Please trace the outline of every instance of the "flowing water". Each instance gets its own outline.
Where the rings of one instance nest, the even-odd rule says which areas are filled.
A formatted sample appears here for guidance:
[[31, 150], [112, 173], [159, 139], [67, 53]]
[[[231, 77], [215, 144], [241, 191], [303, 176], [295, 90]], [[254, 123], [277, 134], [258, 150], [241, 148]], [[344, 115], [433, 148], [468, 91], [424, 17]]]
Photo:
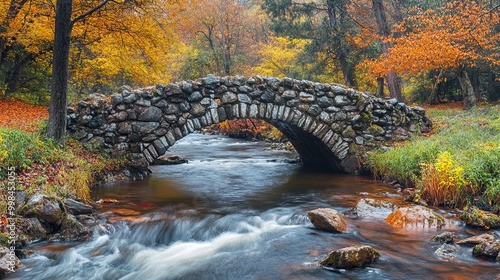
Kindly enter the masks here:
[[[154, 166], [152, 176], [142, 181], [114, 183], [99, 187], [92, 195], [95, 200], [103, 198], [117, 199], [120, 203], [105, 205], [98, 209], [101, 218], [109, 222], [95, 230], [90, 241], [79, 243], [40, 243], [29, 246], [36, 253], [23, 261], [25, 267], [7, 279], [112, 279], [283, 279], [494, 279], [500, 271], [500, 265], [471, 257], [471, 248], [459, 247], [452, 260], [441, 259], [435, 252], [440, 245], [428, 240], [442, 231], [434, 229], [393, 229], [381, 218], [360, 218], [347, 214], [348, 232], [335, 234], [316, 230], [307, 218], [307, 211], [318, 207], [330, 207], [345, 213], [362, 197], [377, 198], [401, 204], [402, 198], [394, 189], [365, 177], [319, 173], [305, 170], [299, 165], [286, 162], [296, 155], [291, 152], [269, 150], [267, 143], [247, 142], [215, 135], [192, 134], [177, 143], [168, 153], [182, 155], [190, 161], [186, 165]], [[317, 264], [328, 252], [354, 244], [368, 244], [380, 251], [382, 257], [375, 264], [351, 270], [333, 269], [327, 270]], [[440, 211], [451, 220], [446, 229], [455, 232], [461, 239], [481, 232], [465, 228], [453, 218], [454, 214]]]

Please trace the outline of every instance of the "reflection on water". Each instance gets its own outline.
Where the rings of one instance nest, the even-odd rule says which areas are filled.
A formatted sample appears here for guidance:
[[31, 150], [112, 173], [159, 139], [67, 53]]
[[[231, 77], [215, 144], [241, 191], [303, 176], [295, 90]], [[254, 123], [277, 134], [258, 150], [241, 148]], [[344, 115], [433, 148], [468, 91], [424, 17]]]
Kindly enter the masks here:
[[[38, 253], [24, 261], [26, 267], [7, 279], [331, 279], [493, 279], [498, 272], [498, 264], [471, 258], [471, 248], [461, 247], [452, 261], [441, 260], [434, 252], [440, 245], [429, 241], [432, 236], [441, 232], [433, 229], [393, 229], [380, 218], [359, 218], [346, 214], [348, 233], [333, 234], [314, 229], [306, 215], [307, 211], [319, 207], [331, 207], [346, 213], [361, 197], [378, 198], [402, 205], [401, 196], [389, 187], [364, 177], [318, 173], [303, 170], [300, 166], [283, 162], [284, 159], [296, 157], [292, 152], [267, 150], [265, 143], [245, 142], [213, 135], [195, 134], [178, 142], [168, 153], [181, 155], [189, 160], [188, 164], [154, 167], [152, 176], [142, 181], [108, 184], [97, 189], [92, 194], [94, 199], [108, 198], [117, 199], [120, 203], [107, 205], [99, 209], [101, 217], [110, 221], [113, 225], [100, 228], [89, 242], [78, 244], [36, 244], [31, 247]], [[381, 260], [367, 267], [350, 270], [326, 270], [315, 264], [330, 251], [355, 244], [369, 244], [381, 252]], [[456, 232], [462, 239], [478, 231], [463, 228], [458, 221], [450, 223], [446, 229]]]

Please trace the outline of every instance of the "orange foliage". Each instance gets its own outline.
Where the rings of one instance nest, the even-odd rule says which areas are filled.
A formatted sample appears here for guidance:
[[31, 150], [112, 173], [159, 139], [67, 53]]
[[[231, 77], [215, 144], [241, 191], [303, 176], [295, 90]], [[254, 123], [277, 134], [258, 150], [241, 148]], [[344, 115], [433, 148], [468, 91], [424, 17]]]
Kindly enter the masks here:
[[470, 1], [448, 3], [438, 10], [415, 10], [413, 15], [396, 27], [395, 31], [404, 34], [400, 37], [388, 39], [393, 45], [388, 54], [382, 56], [376, 61], [367, 61], [366, 66], [378, 76], [383, 76], [392, 71], [414, 74], [433, 69], [457, 69], [467, 67], [474, 67], [480, 61], [493, 65], [500, 64], [500, 52], [495, 51], [500, 35], [494, 31], [495, 25], [500, 23], [500, 17], [497, 12]]
[[44, 106], [34, 106], [24, 102], [17, 100], [0, 100], [0, 127], [6, 127], [12, 129], [19, 129], [30, 132], [36, 131], [38, 128], [36, 122], [48, 119], [48, 108]]

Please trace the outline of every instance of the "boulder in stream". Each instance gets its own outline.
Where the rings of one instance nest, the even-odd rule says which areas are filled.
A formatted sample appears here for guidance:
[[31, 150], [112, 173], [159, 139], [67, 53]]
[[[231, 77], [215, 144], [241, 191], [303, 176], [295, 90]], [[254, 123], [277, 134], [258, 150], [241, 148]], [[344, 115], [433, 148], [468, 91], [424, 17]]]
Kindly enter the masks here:
[[164, 155], [159, 157], [155, 160], [155, 164], [158, 165], [170, 165], [187, 163], [189, 161], [178, 155]]
[[453, 245], [445, 243], [446, 244], [442, 244], [435, 252], [436, 255], [440, 258], [446, 260], [451, 260], [455, 258], [455, 253], [459, 252], [458, 251], [457, 247]]
[[329, 208], [317, 208], [319, 209], [312, 210], [308, 212], [308, 216], [311, 222], [316, 228], [331, 232], [343, 232], [347, 231], [347, 224], [340, 213], [337, 210]]
[[483, 234], [471, 237], [457, 241], [457, 244], [462, 245], [470, 245], [472, 246], [477, 245], [482, 243], [486, 243], [493, 242], [497, 239], [493, 235], [486, 233]]
[[386, 218], [386, 222], [388, 222], [391, 226], [400, 228], [407, 227], [412, 227], [421, 228], [425, 227], [432, 228], [442, 228], [445, 224], [445, 219], [440, 215], [436, 213], [430, 209], [422, 206], [411, 206], [409, 207], [403, 207], [399, 208], [394, 211]]
[[460, 219], [464, 221], [468, 226], [477, 227], [487, 229], [500, 229], [500, 216], [493, 213], [482, 210], [475, 207], [469, 207], [463, 210], [466, 210], [460, 215]]
[[474, 247], [472, 252], [473, 256], [482, 258], [490, 260], [495, 260], [496, 262], [500, 262], [500, 242], [498, 241], [495, 241], [491, 242], [484, 242], [479, 244], [475, 246]]
[[91, 214], [93, 209], [90, 205], [82, 203], [72, 199], [68, 198], [63, 201], [63, 203], [69, 213], [76, 215], [89, 214]]
[[321, 265], [336, 268], [352, 268], [359, 267], [376, 262], [380, 258], [380, 253], [372, 247], [367, 245], [358, 245], [344, 248], [330, 252], [326, 258], [320, 262]]
[[361, 198], [358, 202], [354, 208], [352, 209], [355, 214], [359, 217], [364, 217], [384, 219], [392, 212], [393, 212], [396, 207], [393, 203], [381, 200], [370, 198]]
[[436, 235], [431, 238], [431, 241], [436, 242], [449, 244], [453, 243], [455, 238], [457, 237], [454, 233], [450, 232], [443, 232], [443, 233]]

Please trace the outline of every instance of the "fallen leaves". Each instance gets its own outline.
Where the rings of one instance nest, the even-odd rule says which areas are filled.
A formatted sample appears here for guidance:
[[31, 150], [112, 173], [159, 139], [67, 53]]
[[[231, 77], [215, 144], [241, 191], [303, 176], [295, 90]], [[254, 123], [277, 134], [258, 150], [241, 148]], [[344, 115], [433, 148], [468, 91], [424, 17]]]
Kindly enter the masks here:
[[0, 127], [6, 127], [12, 129], [18, 129], [23, 130], [28, 132], [32, 132], [36, 131], [41, 127], [37, 123], [44, 120], [48, 119], [48, 108], [44, 106], [34, 106], [19, 100], [12, 99], [10, 100], [0, 100]]

